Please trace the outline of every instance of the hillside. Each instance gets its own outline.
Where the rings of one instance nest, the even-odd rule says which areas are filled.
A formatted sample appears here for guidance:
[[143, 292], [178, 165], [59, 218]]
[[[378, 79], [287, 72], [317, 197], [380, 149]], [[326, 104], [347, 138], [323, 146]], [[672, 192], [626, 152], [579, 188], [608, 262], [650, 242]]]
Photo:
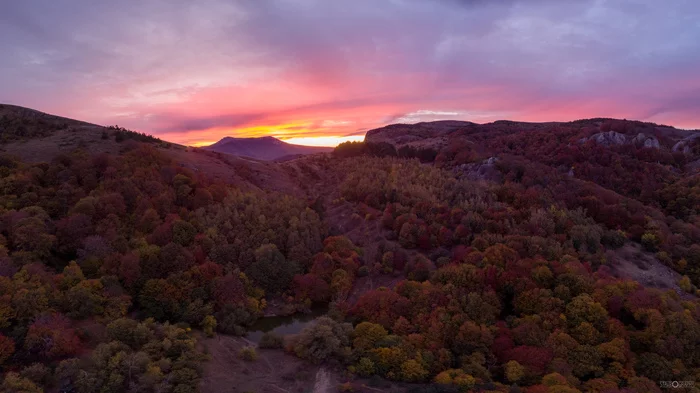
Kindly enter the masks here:
[[466, 172], [473, 172], [480, 162], [491, 159], [491, 166], [499, 159], [507, 156], [545, 165], [559, 173], [590, 181], [621, 194], [658, 206], [660, 202], [648, 194], [653, 191], [697, 173], [700, 168], [700, 130], [681, 130], [666, 126], [634, 121], [607, 119], [589, 119], [570, 122], [530, 123], [502, 121], [482, 125], [465, 122], [445, 122], [421, 123], [414, 125], [393, 125], [369, 131], [366, 137], [367, 143], [377, 146], [392, 145], [398, 156], [415, 157], [421, 155], [441, 164], [460, 166]]
[[674, 153], [681, 152], [697, 158], [700, 130], [682, 130], [668, 126], [636, 121], [609, 119], [588, 119], [569, 122], [529, 123], [525, 122], [501, 121], [485, 124], [457, 121], [442, 121], [412, 124], [396, 124], [368, 131], [366, 141], [373, 144], [390, 143], [398, 149], [402, 147], [427, 148], [441, 149], [450, 144], [461, 143], [477, 144], [480, 149], [495, 152], [514, 149], [506, 143], [523, 142], [518, 147], [522, 150], [530, 150], [530, 146], [541, 143], [543, 138], [549, 137], [551, 142], [556, 141], [560, 148], [573, 144], [585, 144], [590, 141], [595, 144], [610, 147], [630, 146], [651, 148]]
[[[102, 127], [13, 108], [3, 124], [24, 125], [32, 132], [12, 132], [0, 155], [0, 365], [3, 374], [0, 391], [59, 391], [226, 392], [233, 386], [260, 392], [342, 390], [451, 393], [471, 391], [546, 393], [553, 392], [660, 393], [659, 381], [692, 381], [700, 372], [700, 301], [697, 296], [700, 283], [700, 181], [691, 164], [697, 159], [696, 133], [639, 122], [597, 119], [566, 123], [490, 123], [445, 122], [389, 126], [369, 133], [366, 142], [342, 144], [330, 154], [315, 154], [275, 162], [180, 146], [116, 127]], [[259, 324], [310, 311], [328, 313], [283, 336], [273, 333], [244, 336]]]
[[57, 116], [22, 107], [0, 104], [0, 152], [8, 154], [28, 162], [42, 162], [49, 161], [61, 154], [69, 153], [79, 148], [94, 154], [106, 153], [115, 155], [129, 147], [130, 143], [135, 141], [153, 143], [162, 148], [184, 148], [184, 147], [115, 126], [107, 127]]
[[[351, 157], [359, 154], [383, 157], [417, 158], [449, 171], [458, 179], [499, 184], [509, 188], [520, 183], [534, 195], [544, 193], [571, 208], [585, 208], [588, 216], [612, 229], [623, 230], [628, 239], [647, 244], [647, 248], [660, 251], [667, 264], [689, 274], [697, 284], [700, 280], [700, 268], [686, 265], [689, 254], [695, 261], [692, 238], [698, 239], [699, 190], [700, 130], [681, 130], [667, 126], [635, 121], [608, 119], [589, 119], [570, 122], [530, 123], [502, 121], [482, 125], [466, 122], [438, 122], [409, 125], [393, 125], [369, 131], [364, 143], [342, 145], [335, 151], [338, 157]], [[681, 221], [690, 224], [694, 229], [679, 230]], [[524, 198], [508, 190], [509, 198]], [[685, 240], [682, 245], [671, 238]], [[684, 268], [678, 268], [678, 260]]]
[[212, 145], [204, 147], [204, 149], [238, 156], [242, 156], [262, 160], [283, 160], [304, 155], [331, 151], [334, 149], [327, 147], [320, 147], [296, 145], [287, 143], [273, 137], [250, 138], [240, 138], [226, 137]]
[[199, 174], [206, 173], [206, 177], [213, 181], [237, 186], [246, 189], [284, 190], [297, 195], [301, 193], [298, 184], [290, 181], [285, 173], [277, 166], [263, 161], [233, 156], [180, 145], [114, 126], [102, 126], [53, 115], [26, 108], [9, 105], [0, 105], [0, 153], [30, 163], [50, 162], [63, 155], [69, 154], [79, 150], [91, 155], [108, 154], [117, 156], [133, 150], [141, 143], [145, 143], [156, 149], [176, 165]]

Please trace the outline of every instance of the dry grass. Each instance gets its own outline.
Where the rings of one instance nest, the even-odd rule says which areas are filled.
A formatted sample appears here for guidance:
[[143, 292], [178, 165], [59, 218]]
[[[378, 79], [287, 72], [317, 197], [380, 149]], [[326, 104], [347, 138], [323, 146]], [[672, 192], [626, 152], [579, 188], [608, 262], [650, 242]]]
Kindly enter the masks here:
[[61, 130], [56, 131], [47, 137], [37, 138], [21, 141], [14, 141], [0, 146], [0, 151], [18, 157], [24, 161], [29, 162], [47, 162], [59, 155], [69, 153], [79, 148], [83, 148], [92, 153], [108, 153], [117, 154], [124, 148], [125, 144], [118, 144], [112, 139], [102, 140], [102, 135], [103, 127], [91, 125], [77, 125]]

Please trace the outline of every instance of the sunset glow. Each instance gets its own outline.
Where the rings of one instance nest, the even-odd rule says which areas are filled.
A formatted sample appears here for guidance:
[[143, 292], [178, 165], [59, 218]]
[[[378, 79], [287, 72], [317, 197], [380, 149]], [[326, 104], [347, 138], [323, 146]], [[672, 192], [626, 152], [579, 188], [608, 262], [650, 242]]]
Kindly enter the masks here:
[[294, 143], [334, 145], [344, 140], [360, 140], [367, 130], [389, 124], [454, 119], [483, 123], [503, 119], [527, 121], [565, 121], [591, 117], [614, 117], [659, 122], [683, 128], [700, 128], [700, 78], [696, 75], [700, 65], [700, 2], [689, 2], [670, 8], [660, 1], [642, 0], [557, 2], [551, 1], [357, 1], [342, 7], [318, 0], [274, 0], [267, 2], [210, 0], [174, 7], [165, 2], [92, 3], [87, 7], [46, 0], [11, 2], [0, 16], [0, 50], [7, 55], [0, 58], [0, 102], [20, 105], [100, 124], [115, 124], [182, 144], [200, 146], [212, 143], [225, 136], [250, 137], [269, 135]]
[[285, 142], [293, 144], [311, 146], [336, 146], [341, 143], [348, 142], [356, 142], [364, 140], [364, 135], [357, 135], [355, 136], [329, 136], [307, 137], [300, 137], [285, 139], [283, 139]]

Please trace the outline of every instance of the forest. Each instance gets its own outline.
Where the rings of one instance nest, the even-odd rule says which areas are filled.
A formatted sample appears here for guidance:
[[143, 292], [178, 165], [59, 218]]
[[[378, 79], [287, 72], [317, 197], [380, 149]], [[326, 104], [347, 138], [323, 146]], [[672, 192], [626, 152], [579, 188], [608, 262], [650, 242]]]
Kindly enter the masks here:
[[[482, 150], [455, 142], [439, 149], [360, 143], [341, 144], [332, 154], [313, 155], [277, 165], [282, 173], [297, 172], [308, 193], [284, 192], [224, 183], [182, 164], [158, 139], [115, 127], [103, 129], [108, 139], [124, 145], [119, 154], [95, 153], [82, 146], [45, 162], [29, 163], [5, 154], [0, 161], [0, 363], [2, 392], [198, 392], [208, 357], [198, 341], [217, 334], [242, 336], [263, 315], [301, 313], [326, 304], [330, 311], [296, 336], [266, 335], [258, 348], [247, 348], [241, 357], [255, 362], [256, 351], [272, 348], [334, 369], [341, 378], [339, 391], [362, 391], [366, 381], [387, 381], [414, 392], [632, 393], [661, 392], [660, 381], [696, 381], [700, 376], [700, 246], [698, 177], [683, 177], [668, 168], [682, 168], [687, 158], [634, 146], [604, 147], [590, 143], [566, 146], [587, 130], [576, 125], [575, 131], [543, 129], [537, 135], [508, 132], [484, 140]], [[610, 256], [634, 243], [678, 277], [672, 288], [657, 288], [617, 274]], [[496, 150], [498, 180], [472, 180], [462, 168], [489, 158]], [[331, 212], [341, 206], [352, 210], [365, 233], [343, 231]], [[365, 287], [365, 282], [392, 284]], [[576, 177], [566, 174], [575, 165]]]

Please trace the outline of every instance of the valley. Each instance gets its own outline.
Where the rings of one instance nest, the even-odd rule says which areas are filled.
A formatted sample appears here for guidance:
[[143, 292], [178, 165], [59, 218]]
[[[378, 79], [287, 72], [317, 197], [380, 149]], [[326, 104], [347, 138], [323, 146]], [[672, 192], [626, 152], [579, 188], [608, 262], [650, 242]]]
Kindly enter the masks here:
[[[331, 152], [319, 152], [277, 161], [183, 146], [116, 127], [104, 127], [0, 105], [0, 132], [4, 137], [0, 167], [0, 357], [4, 391], [119, 392], [469, 392], [662, 392], [657, 381], [698, 379], [700, 323], [700, 220], [699, 132], [627, 120], [591, 119], [565, 123], [498, 122], [486, 124], [453, 121], [390, 126], [368, 132], [365, 142], [343, 143]], [[287, 321], [260, 327], [272, 316], [294, 320], [291, 330], [271, 328]]]

